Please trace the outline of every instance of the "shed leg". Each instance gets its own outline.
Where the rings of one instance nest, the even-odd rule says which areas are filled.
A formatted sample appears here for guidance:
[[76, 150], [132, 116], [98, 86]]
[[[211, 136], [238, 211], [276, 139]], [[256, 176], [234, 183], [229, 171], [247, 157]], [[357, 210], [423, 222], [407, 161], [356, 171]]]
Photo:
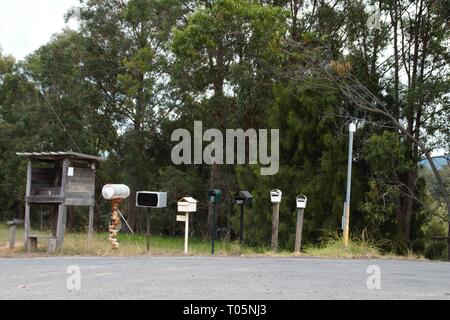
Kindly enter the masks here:
[[57, 244], [59, 249], [63, 246], [65, 230], [66, 222], [66, 218], [67, 212], [66, 207], [64, 204], [60, 204], [58, 210], [57, 230]]
[[28, 238], [30, 234], [30, 204], [27, 202], [26, 201], [25, 208], [25, 212], [24, 231], [24, 245], [26, 250], [28, 250]]
[[58, 210], [59, 206], [57, 205], [52, 205], [52, 212], [51, 210], [52, 216], [52, 234], [55, 238], [57, 235], [57, 228], [58, 214]]
[[88, 234], [88, 245], [90, 245], [92, 241], [93, 237], [93, 229], [94, 211], [94, 207], [90, 206], [92, 207], [89, 207], [89, 217]]

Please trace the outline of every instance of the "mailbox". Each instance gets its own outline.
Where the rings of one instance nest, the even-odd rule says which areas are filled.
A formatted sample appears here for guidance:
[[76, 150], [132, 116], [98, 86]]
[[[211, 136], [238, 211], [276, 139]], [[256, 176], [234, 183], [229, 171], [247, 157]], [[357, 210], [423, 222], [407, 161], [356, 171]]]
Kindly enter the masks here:
[[305, 209], [307, 204], [307, 197], [304, 195], [300, 195], [298, 196], [297, 196], [296, 200], [296, 204], [298, 209]]
[[197, 205], [198, 201], [191, 197], [182, 197], [178, 202], [178, 212], [188, 213], [189, 212], [196, 212], [197, 210]]
[[252, 194], [248, 191], [239, 191], [235, 196], [235, 202], [238, 204], [247, 203], [251, 202], [251, 201], [253, 198]]
[[270, 191], [271, 201], [271, 202], [275, 204], [277, 203], [281, 203], [282, 193], [282, 191], [277, 189]]
[[130, 193], [130, 190], [128, 186], [121, 184], [108, 184], [103, 187], [102, 192], [104, 199], [109, 200], [125, 199], [129, 197]]
[[167, 192], [157, 192], [139, 191], [136, 195], [136, 207], [153, 208], [163, 208], [167, 207]]
[[208, 191], [208, 200], [212, 203], [216, 203], [220, 202], [222, 194], [221, 190], [215, 189], [213, 189]]

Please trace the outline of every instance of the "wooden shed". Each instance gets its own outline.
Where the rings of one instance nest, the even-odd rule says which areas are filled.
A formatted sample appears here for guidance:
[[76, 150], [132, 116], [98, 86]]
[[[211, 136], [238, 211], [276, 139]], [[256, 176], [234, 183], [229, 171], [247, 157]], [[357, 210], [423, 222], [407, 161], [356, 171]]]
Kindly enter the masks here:
[[[93, 233], [93, 220], [95, 200], [95, 181], [96, 167], [98, 163], [107, 159], [99, 157], [73, 152], [41, 152], [39, 153], [16, 153], [20, 156], [24, 156], [28, 158], [27, 180], [25, 199], [25, 246], [29, 249], [30, 240], [36, 241], [37, 236], [33, 236], [31, 232], [30, 221], [30, 206], [33, 204], [48, 205], [53, 207], [55, 213], [53, 221], [53, 234], [49, 238], [57, 242], [52, 245], [53, 249], [61, 247], [63, 245], [67, 213], [67, 206], [80, 206], [89, 207], [89, 216], [88, 239], [91, 240]], [[51, 247], [49, 240], [49, 251]]]

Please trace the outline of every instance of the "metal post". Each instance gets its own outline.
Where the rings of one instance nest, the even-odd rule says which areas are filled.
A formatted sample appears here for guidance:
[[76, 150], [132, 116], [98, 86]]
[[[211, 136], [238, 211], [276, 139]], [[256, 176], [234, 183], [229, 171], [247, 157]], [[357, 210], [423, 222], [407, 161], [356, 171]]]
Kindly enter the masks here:
[[353, 158], [352, 151], [353, 153], [353, 135], [356, 130], [356, 125], [353, 123], [351, 123], [349, 129], [349, 142], [348, 159], [347, 182], [346, 200], [345, 213], [343, 236], [344, 246], [348, 248], [349, 236], [349, 227], [350, 209], [351, 187], [352, 166]]
[[242, 247], [244, 243], [244, 204], [242, 203], [240, 207], [240, 243]]
[[184, 253], [187, 254], [188, 254], [188, 246], [189, 228], [189, 214], [187, 211], [185, 214], [185, 242]]
[[212, 255], [214, 255], [215, 251], [215, 247], [214, 249], [215, 244], [216, 226], [216, 205], [215, 201], [211, 204], [212, 206], [212, 220], [211, 231], [212, 249]]
[[150, 222], [151, 210], [149, 207], [147, 210], [147, 218], [146, 238], [146, 243], [147, 251], [149, 251], [150, 247]]
[[302, 232], [304, 216], [304, 209], [302, 208], [300, 209], [298, 209], [297, 216], [296, 236], [295, 241], [295, 251], [296, 253], [300, 253], [301, 249], [302, 236]]

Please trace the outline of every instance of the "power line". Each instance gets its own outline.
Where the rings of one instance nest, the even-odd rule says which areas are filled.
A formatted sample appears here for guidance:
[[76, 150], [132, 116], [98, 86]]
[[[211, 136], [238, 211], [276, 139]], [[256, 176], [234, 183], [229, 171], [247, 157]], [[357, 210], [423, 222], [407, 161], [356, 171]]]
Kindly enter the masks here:
[[65, 133], [66, 133], [70, 140], [73, 145], [78, 152], [81, 152], [81, 150], [78, 145], [74, 139], [58, 114], [54, 109], [47, 99], [45, 95], [39, 91], [37, 92], [40, 94], [48, 108], [51, 110], [57, 121], [60, 125]]

